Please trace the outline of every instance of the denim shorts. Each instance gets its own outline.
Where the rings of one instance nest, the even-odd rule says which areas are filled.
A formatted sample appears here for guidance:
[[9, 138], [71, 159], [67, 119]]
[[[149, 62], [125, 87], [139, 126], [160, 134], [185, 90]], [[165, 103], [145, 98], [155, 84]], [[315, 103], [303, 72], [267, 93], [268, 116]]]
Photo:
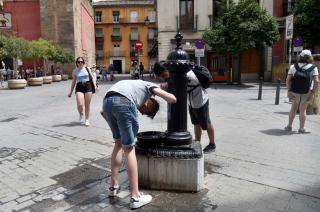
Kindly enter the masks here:
[[138, 122], [137, 109], [134, 103], [125, 97], [118, 95], [114, 95], [105, 98], [103, 104], [103, 115], [107, 122], [112, 132], [114, 140], [121, 143], [123, 147], [129, 147], [134, 146], [135, 142], [135, 138], [139, 128]]

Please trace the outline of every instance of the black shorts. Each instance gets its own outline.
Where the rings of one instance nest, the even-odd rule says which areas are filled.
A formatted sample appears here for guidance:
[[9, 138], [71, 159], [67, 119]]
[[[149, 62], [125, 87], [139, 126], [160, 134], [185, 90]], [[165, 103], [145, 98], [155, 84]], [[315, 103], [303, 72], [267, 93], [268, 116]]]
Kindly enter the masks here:
[[207, 130], [209, 124], [211, 124], [210, 116], [209, 111], [209, 99], [202, 107], [198, 108], [192, 108], [189, 104], [189, 112], [192, 124], [196, 125], [200, 125], [203, 130]]
[[86, 81], [88, 82], [79, 82], [76, 84], [76, 88], [75, 92], [77, 93], [78, 92], [84, 93], [91, 92], [93, 91], [90, 81]]

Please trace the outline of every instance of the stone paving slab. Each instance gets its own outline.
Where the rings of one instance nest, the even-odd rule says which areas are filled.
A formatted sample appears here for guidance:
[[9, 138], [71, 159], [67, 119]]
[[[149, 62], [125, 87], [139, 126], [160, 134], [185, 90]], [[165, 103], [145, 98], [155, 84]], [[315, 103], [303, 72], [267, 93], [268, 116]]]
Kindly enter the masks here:
[[[278, 211], [309, 211], [316, 212], [320, 211], [320, 138], [320, 116], [307, 116], [307, 127], [313, 132], [307, 136], [294, 133], [287, 133], [282, 130], [286, 123], [290, 105], [287, 101], [283, 86], [279, 105], [274, 105], [275, 89], [273, 85], [264, 86], [262, 100], [257, 101], [258, 87], [255, 83], [242, 86], [220, 84], [207, 89], [210, 99], [210, 108], [211, 118], [216, 128], [216, 136], [217, 148], [216, 152], [205, 156], [205, 189], [197, 193], [188, 193], [169, 191], [145, 190], [153, 196], [152, 203], [136, 211], [265, 211], [269, 212]], [[36, 87], [28, 87], [23, 90], [0, 90], [0, 211], [130, 211], [128, 207], [130, 197], [127, 177], [123, 163], [121, 170], [121, 185], [124, 189], [119, 198], [107, 198], [108, 182], [110, 178], [110, 160], [113, 144], [111, 133], [99, 113], [105, 91], [111, 84], [101, 84], [98, 91], [92, 99], [91, 126], [86, 127], [78, 123], [74, 97], [66, 98], [70, 85], [70, 81]], [[167, 127], [166, 118], [166, 103], [160, 99], [160, 111], [153, 120], [139, 115], [140, 131], [154, 130], [165, 131]], [[208, 141], [207, 134], [203, 133], [202, 146], [206, 145]], [[193, 129], [188, 116], [188, 129], [193, 135]], [[298, 116], [294, 123], [294, 131], [298, 126]]]

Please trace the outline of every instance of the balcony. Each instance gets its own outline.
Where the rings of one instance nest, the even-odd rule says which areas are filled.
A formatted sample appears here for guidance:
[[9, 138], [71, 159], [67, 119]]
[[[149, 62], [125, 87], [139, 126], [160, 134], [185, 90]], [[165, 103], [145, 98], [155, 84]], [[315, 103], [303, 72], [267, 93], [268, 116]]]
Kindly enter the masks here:
[[136, 41], [139, 40], [139, 35], [137, 34], [131, 34], [130, 37], [131, 42], [132, 41]]
[[122, 36], [120, 35], [111, 35], [112, 42], [113, 41], [121, 41], [122, 40]]
[[99, 58], [103, 58], [104, 55], [103, 50], [96, 50], [96, 57]]
[[124, 57], [125, 55], [125, 51], [122, 51], [117, 50], [113, 51], [108, 51], [107, 53], [107, 57]]

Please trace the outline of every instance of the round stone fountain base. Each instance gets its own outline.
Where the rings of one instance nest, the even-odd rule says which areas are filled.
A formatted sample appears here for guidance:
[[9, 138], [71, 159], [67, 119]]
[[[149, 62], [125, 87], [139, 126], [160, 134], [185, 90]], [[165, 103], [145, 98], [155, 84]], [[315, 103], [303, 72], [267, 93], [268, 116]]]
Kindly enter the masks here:
[[153, 131], [151, 132], [138, 133], [138, 141], [136, 147], [136, 151], [138, 166], [138, 171], [139, 185], [145, 188], [153, 189], [172, 190], [194, 192], [198, 192], [203, 188], [204, 176], [204, 160], [200, 143], [192, 141], [190, 145], [178, 146], [168, 146], [158, 138], [162, 138], [162, 134]]

